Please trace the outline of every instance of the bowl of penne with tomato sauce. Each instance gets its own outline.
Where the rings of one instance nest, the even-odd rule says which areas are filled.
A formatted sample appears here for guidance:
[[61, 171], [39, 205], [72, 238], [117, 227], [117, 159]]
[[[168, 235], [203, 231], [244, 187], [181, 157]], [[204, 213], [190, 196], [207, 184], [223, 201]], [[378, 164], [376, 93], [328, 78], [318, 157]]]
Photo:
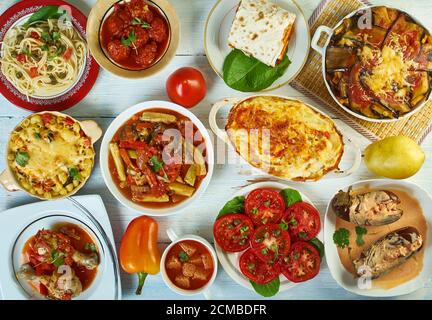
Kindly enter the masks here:
[[204, 193], [210, 181], [213, 171], [213, 164], [214, 150], [208, 133], [201, 121], [193, 113], [178, 105], [170, 102], [160, 101], [149, 101], [140, 103], [129, 108], [123, 112], [111, 123], [102, 141], [100, 159], [102, 174], [106, 184], [111, 193], [125, 206], [140, 213], [144, 212], [148, 215], [160, 216], [173, 214], [185, 208]]
[[93, 145], [102, 136], [102, 130], [94, 120], [79, 121], [63, 113], [46, 111], [30, 115], [23, 120], [14, 128], [9, 137], [9, 141], [6, 147], [6, 169], [0, 173], [0, 184], [8, 191], [23, 191], [32, 196], [44, 200], [65, 198], [74, 194], [83, 187], [90, 176], [94, 165], [95, 151]]

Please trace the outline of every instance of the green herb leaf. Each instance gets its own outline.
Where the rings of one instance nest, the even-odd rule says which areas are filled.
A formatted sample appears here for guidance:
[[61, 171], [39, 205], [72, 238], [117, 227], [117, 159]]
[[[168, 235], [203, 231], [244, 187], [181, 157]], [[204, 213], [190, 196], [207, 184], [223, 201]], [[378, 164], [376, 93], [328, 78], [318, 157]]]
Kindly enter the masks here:
[[308, 235], [306, 232], [302, 231], [298, 233], [299, 238], [302, 239], [306, 239]]
[[268, 66], [256, 59], [255, 58], [246, 56], [243, 52], [237, 49], [234, 49], [229, 53], [224, 62], [223, 69], [223, 77], [226, 84], [233, 89], [245, 92], [253, 92], [260, 91], [268, 87], [276, 80], [283, 75], [283, 74], [291, 62], [286, 55], [279, 64], [274, 67]]
[[243, 196], [238, 196], [228, 201], [220, 211], [216, 219], [218, 219], [223, 216], [227, 214], [234, 213], [243, 213], [244, 211], [244, 207], [245, 197]]
[[266, 200], [264, 203], [265, 208], [266, 207], [270, 207], [271, 203], [271, 201], [270, 200]]
[[41, 33], [41, 37], [44, 41], [48, 42], [51, 42], [52, 40], [52, 38], [49, 32], [43, 32]]
[[22, 51], [22, 53], [29, 57], [31, 57], [34, 55], [25, 47], [23, 47], [21, 51]]
[[44, 51], [49, 51], [49, 48], [47, 44], [45, 44], [41, 46], [41, 50]]
[[271, 297], [278, 293], [279, 291], [280, 286], [280, 282], [279, 277], [277, 277], [272, 281], [264, 285], [255, 283], [256, 282], [250, 281], [250, 282], [254, 289], [257, 293], [264, 297]]
[[34, 136], [38, 141], [39, 139], [40, 141], [41, 137], [40, 133], [36, 132], [35, 131]]
[[288, 188], [280, 191], [280, 194], [283, 198], [285, 202], [286, 207], [288, 207], [298, 202], [301, 202], [302, 200], [300, 193], [296, 190], [289, 188]]
[[52, 39], [55, 41], [59, 40], [61, 37], [60, 33], [59, 32], [55, 32], [55, 30], [52, 34]]
[[363, 238], [363, 235], [366, 235], [367, 233], [367, 229], [360, 226], [356, 226], [355, 228], [356, 236], [356, 242], [357, 246], [362, 246], [366, 243], [365, 242]]
[[84, 250], [88, 250], [93, 252], [97, 252], [97, 248], [95, 244], [96, 243], [86, 243], [84, 248], [86, 249]]
[[312, 245], [318, 250], [320, 256], [321, 262], [323, 258], [325, 253], [324, 246], [324, 244], [316, 237], [312, 239], [308, 242]]
[[252, 208], [251, 213], [254, 215], [258, 214], [258, 212], [259, 212], [257, 208]]
[[121, 43], [125, 46], [129, 47], [130, 46], [136, 41], [136, 35], [134, 31], [131, 31], [128, 35], [128, 37], [126, 38], [122, 37], [121, 39]]
[[293, 216], [289, 222], [289, 224], [290, 224], [295, 227], [296, 225], [297, 227], [298, 223], [297, 221]]
[[49, 19], [57, 19], [61, 17], [62, 15], [66, 14], [66, 10], [60, 11], [58, 6], [50, 5], [41, 8], [32, 14], [29, 18], [24, 25], [25, 28], [27, 28], [32, 24], [36, 22], [43, 21], [45, 21]]
[[136, 17], [131, 21], [132, 25], [138, 25], [142, 27], [143, 29], [147, 29], [151, 28], [151, 25], [150, 24], [146, 22], [141, 20], [140, 18]]
[[152, 168], [153, 171], [157, 173], [158, 172], [163, 168], [163, 161], [159, 161], [157, 156], [152, 156], [150, 159], [151, 164]]
[[17, 151], [16, 155], [15, 156], [15, 162], [22, 167], [25, 167], [27, 164], [29, 160], [29, 154], [26, 152]]
[[240, 229], [241, 234], [242, 234], [248, 231], [249, 229], [249, 227], [248, 226], [244, 226], [241, 228]]
[[181, 262], [187, 262], [189, 259], [189, 257], [185, 251], [180, 251], [178, 255], [179, 258]]
[[333, 240], [334, 242], [337, 246], [338, 247], [342, 249], [346, 247], [349, 247], [350, 243], [349, 238], [350, 234], [349, 230], [344, 228], [339, 228], [341, 229], [336, 230], [333, 235]]
[[64, 264], [64, 260], [63, 258], [64, 254], [63, 252], [59, 252], [55, 250], [51, 252], [51, 254], [52, 264], [57, 268]]
[[75, 167], [71, 167], [73, 168], [69, 168], [69, 176], [74, 180], [80, 180], [80, 175], [78, 169]]

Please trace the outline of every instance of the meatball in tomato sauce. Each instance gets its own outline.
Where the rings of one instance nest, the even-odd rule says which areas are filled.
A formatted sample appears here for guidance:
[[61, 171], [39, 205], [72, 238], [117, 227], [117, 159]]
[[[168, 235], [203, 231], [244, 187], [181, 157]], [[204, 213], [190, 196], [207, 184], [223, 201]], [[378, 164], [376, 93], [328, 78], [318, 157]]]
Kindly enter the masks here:
[[132, 0], [128, 2], [120, 2], [114, 6], [114, 10], [102, 25], [101, 32], [101, 44], [108, 56], [117, 63], [123, 67], [133, 70], [139, 70], [147, 68], [156, 62], [165, 52], [168, 46], [169, 34], [169, 30], [168, 23], [162, 13], [154, 6], [144, 0]]
[[151, 29], [150, 27], [149, 32], [150, 38], [160, 43], [166, 40], [168, 32], [168, 29], [166, 24], [165, 21], [160, 18], [155, 18], [151, 24]]
[[145, 66], [147, 65], [151, 65], [154, 61], [156, 57], [157, 51], [157, 44], [154, 42], [150, 42], [152, 43], [147, 44], [143, 47], [138, 49], [138, 53], [136, 55], [135, 60], [137, 64]]
[[110, 42], [109, 43], [107, 48], [108, 52], [112, 59], [116, 61], [116, 62], [120, 62], [125, 60], [129, 58], [131, 49], [128, 47], [123, 45], [120, 40], [116, 39]]

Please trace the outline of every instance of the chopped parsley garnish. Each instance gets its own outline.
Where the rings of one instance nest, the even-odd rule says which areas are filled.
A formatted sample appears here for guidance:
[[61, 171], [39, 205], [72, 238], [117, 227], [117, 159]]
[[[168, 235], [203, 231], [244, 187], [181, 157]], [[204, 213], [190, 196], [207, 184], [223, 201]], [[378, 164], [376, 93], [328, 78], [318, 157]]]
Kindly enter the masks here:
[[337, 246], [338, 247], [342, 249], [346, 247], [349, 247], [350, 244], [349, 239], [350, 234], [349, 230], [344, 228], [339, 228], [341, 229], [336, 230], [333, 235], [333, 240], [334, 242]]
[[125, 46], [128, 47], [130, 46], [137, 40], [136, 35], [134, 31], [129, 32], [129, 33], [127, 38], [122, 37], [121, 39], [121, 43]]
[[150, 159], [152, 170], [157, 173], [158, 172], [163, 168], [163, 161], [159, 161], [157, 156], [152, 156]]
[[367, 229], [360, 226], [356, 226], [355, 228], [356, 236], [356, 242], [357, 246], [362, 246], [366, 243], [365, 242], [363, 238], [363, 235], [366, 235], [367, 233]]
[[306, 239], [308, 235], [306, 232], [302, 231], [298, 233], [298, 235], [300, 239]]
[[181, 262], [187, 262], [189, 259], [189, 257], [185, 251], [180, 251], [178, 255], [179, 258]]
[[24, 152], [18, 151], [15, 156], [15, 162], [22, 167], [25, 167], [27, 164], [29, 160], [29, 154], [26, 152]]
[[86, 249], [84, 250], [88, 250], [93, 252], [97, 252], [97, 248], [95, 244], [96, 243], [86, 243], [84, 248]]
[[78, 180], [80, 179], [80, 175], [78, 169], [75, 167], [73, 167], [69, 169], [69, 176], [74, 180]]
[[64, 254], [63, 252], [59, 252], [55, 250], [51, 252], [51, 254], [52, 264], [57, 268], [64, 264], [64, 260], [63, 258]]
[[279, 224], [280, 229], [283, 230], [288, 230], [288, 225], [285, 221], [283, 218]]
[[252, 208], [251, 213], [254, 215], [258, 214], [258, 209], [256, 208]]
[[265, 208], [266, 207], [270, 207], [271, 203], [271, 201], [270, 200], [266, 200], [264, 203]]
[[132, 21], [131, 20], [132, 25], [138, 25], [142, 27], [140, 28], [147, 29], [151, 28], [151, 25], [148, 23], [144, 21], [137, 17], [134, 17]]

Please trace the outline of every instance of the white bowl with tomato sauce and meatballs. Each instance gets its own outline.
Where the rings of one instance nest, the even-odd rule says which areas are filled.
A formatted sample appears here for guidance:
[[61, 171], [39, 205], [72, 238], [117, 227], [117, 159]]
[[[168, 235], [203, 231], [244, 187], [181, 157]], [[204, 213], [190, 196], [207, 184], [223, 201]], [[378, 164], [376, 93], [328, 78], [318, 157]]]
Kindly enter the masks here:
[[175, 54], [179, 43], [180, 31], [179, 19], [170, 3], [165, 0], [125, 0], [121, 1], [111, 0], [99, 0], [90, 13], [87, 24], [87, 34], [90, 51], [98, 63], [106, 70], [118, 76], [126, 78], [144, 78], [155, 74], [168, 64]]
[[214, 152], [212, 142], [207, 130], [198, 118], [188, 110], [174, 103], [163, 101], [149, 101], [140, 103], [125, 110], [113, 121], [107, 130], [101, 145], [100, 161], [103, 177], [108, 188], [118, 201], [127, 207], [141, 214], [156, 216], [163, 216], [178, 213], [194, 202], [204, 193], [207, 188], [213, 173]]

